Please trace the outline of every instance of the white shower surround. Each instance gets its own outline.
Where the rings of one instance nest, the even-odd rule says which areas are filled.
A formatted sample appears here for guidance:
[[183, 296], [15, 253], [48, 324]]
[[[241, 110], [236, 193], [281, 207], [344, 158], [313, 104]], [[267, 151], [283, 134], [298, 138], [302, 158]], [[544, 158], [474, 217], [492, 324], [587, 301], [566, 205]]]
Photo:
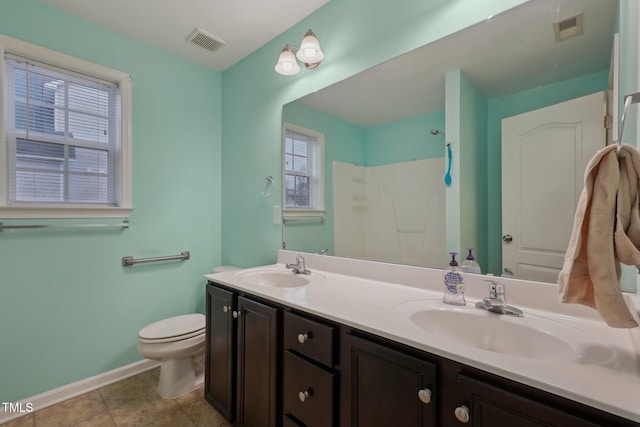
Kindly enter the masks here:
[[441, 253], [445, 245], [445, 186], [443, 180], [442, 157], [378, 166], [366, 167], [337, 161], [333, 161], [334, 229], [335, 255], [427, 267], [442, 268], [446, 265], [446, 254]]

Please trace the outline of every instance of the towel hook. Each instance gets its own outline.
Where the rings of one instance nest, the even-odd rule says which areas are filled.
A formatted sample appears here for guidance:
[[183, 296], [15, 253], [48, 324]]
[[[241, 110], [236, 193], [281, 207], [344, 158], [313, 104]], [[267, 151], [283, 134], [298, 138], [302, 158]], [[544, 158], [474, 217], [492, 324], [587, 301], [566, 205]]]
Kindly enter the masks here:
[[622, 141], [624, 129], [625, 122], [628, 111], [631, 104], [635, 104], [640, 103], [640, 92], [639, 92], [625, 96], [624, 101], [624, 105], [623, 112], [621, 118], [619, 134], [618, 138], [616, 142], [617, 148], [618, 153], [622, 147]]
[[266, 176], [263, 181], [261, 189], [261, 194], [263, 198], [268, 199], [272, 197], [274, 192], [275, 185], [274, 184], [274, 180], [273, 176]]

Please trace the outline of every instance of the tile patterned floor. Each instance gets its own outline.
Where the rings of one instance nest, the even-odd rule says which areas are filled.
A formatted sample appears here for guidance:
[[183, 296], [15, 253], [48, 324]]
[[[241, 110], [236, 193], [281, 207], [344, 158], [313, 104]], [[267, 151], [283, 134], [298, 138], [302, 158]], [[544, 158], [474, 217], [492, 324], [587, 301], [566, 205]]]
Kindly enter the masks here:
[[124, 426], [175, 427], [209, 426], [214, 427], [231, 427], [221, 415], [204, 400], [202, 387], [192, 392], [173, 399], [162, 399], [157, 391], [159, 370], [156, 369], [121, 381], [19, 418], [1, 425], [5, 427], [117, 427]]

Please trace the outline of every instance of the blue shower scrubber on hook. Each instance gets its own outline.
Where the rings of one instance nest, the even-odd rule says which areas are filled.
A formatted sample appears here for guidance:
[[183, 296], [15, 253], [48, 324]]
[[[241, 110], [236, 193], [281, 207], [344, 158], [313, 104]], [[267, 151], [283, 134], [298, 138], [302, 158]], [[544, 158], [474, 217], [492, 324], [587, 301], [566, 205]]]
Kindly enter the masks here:
[[451, 173], [452, 155], [451, 144], [447, 142], [447, 151], [448, 163], [447, 170], [444, 176], [444, 181], [445, 185], [449, 186], [451, 184], [452, 180]]

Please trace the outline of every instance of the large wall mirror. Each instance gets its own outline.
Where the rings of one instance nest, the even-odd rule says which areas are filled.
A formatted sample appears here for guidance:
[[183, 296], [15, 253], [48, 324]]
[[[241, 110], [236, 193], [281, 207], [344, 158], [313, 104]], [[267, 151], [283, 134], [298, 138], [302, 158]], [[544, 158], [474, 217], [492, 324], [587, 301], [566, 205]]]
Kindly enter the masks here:
[[[502, 128], [504, 119], [600, 92], [603, 106], [609, 92], [618, 8], [618, 0], [534, 0], [401, 56], [283, 106], [283, 121], [324, 134], [324, 213], [305, 217], [284, 210], [283, 241], [286, 249], [308, 252], [327, 251], [331, 255], [430, 267], [444, 268], [450, 250], [466, 253], [466, 246], [473, 246], [484, 273], [503, 274], [504, 232], [502, 222], [507, 210], [523, 213], [503, 199]], [[552, 235], [562, 245], [569, 240], [571, 228], [539, 223], [533, 233], [537, 236]], [[543, 156], [535, 170], [563, 169], [562, 160]], [[453, 167], [452, 183], [444, 179], [451, 158]], [[574, 209], [577, 195], [561, 194]], [[553, 281], [551, 276], [535, 276], [531, 280]], [[539, 213], [526, 209], [529, 217]]]

